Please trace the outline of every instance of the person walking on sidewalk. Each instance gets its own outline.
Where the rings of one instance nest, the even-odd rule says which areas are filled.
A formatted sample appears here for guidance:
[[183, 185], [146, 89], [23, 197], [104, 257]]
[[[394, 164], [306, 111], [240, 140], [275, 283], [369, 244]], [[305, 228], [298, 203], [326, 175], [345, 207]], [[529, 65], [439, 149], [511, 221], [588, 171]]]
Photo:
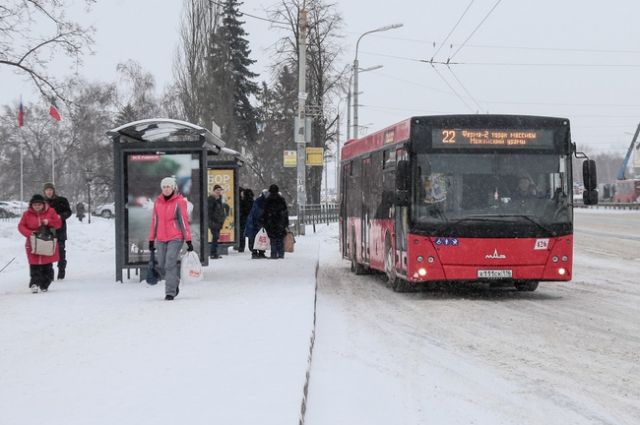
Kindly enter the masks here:
[[156, 257], [159, 273], [165, 280], [165, 300], [172, 300], [178, 295], [180, 281], [178, 263], [180, 251], [185, 241], [187, 245], [187, 251], [193, 251], [192, 237], [185, 198], [177, 192], [177, 185], [174, 177], [167, 177], [161, 180], [161, 194], [155, 199], [149, 233], [149, 251], [157, 250]]
[[57, 279], [61, 280], [65, 278], [67, 261], [66, 256], [66, 251], [67, 229], [66, 220], [73, 214], [69, 203], [66, 197], [57, 195], [54, 184], [50, 182], [44, 184], [43, 192], [45, 199], [60, 217], [62, 225], [57, 232], [59, 255], [59, 259], [57, 263], [58, 273]]
[[34, 194], [30, 201], [28, 209], [23, 214], [18, 225], [18, 230], [26, 239], [25, 247], [30, 269], [30, 278], [29, 287], [33, 293], [42, 292], [47, 292], [54, 275], [52, 264], [59, 260], [59, 252], [57, 246], [53, 255], [48, 256], [32, 253], [30, 236], [37, 231], [43, 226], [53, 230], [61, 228], [62, 222], [60, 217], [51, 206], [47, 205], [43, 196], [39, 194]]
[[218, 245], [218, 240], [220, 235], [220, 231], [225, 221], [226, 215], [222, 202], [222, 196], [223, 188], [219, 185], [216, 184], [207, 199], [208, 215], [208, 225], [210, 232], [211, 230], [212, 237], [210, 245], [210, 259], [216, 259], [220, 258], [217, 251]]
[[279, 188], [276, 184], [272, 184], [269, 188], [269, 194], [265, 200], [263, 217], [264, 227], [269, 237], [271, 244], [271, 259], [284, 258], [284, 249], [283, 240], [286, 234], [289, 223], [287, 206], [285, 200], [279, 193]]

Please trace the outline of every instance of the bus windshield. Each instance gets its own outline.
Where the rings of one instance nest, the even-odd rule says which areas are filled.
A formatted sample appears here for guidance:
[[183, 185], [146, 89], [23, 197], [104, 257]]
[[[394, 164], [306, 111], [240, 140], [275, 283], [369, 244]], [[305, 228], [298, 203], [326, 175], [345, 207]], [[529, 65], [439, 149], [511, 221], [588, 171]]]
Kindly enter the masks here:
[[[476, 236], [488, 236], [497, 233], [504, 236], [507, 227], [509, 236], [528, 236], [541, 235], [550, 236], [570, 231], [572, 218], [568, 174], [570, 170], [569, 157], [555, 153], [545, 154], [496, 152], [492, 153], [417, 153], [412, 189], [411, 219], [414, 226], [433, 232], [450, 232], [473, 227]], [[481, 235], [483, 229], [490, 234]]]

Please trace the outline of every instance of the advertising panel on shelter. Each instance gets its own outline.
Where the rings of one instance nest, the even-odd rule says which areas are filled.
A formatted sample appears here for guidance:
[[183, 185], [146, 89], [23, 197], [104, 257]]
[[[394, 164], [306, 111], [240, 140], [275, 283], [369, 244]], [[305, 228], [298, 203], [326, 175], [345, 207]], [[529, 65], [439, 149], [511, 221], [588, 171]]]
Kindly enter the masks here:
[[146, 264], [149, 259], [148, 243], [149, 239], [149, 231], [154, 202], [157, 197], [161, 195], [160, 181], [165, 177], [174, 176], [178, 186], [177, 191], [186, 198], [194, 248], [195, 252], [200, 252], [200, 232], [201, 210], [200, 202], [202, 190], [200, 172], [201, 152], [190, 153], [150, 154], [128, 153], [125, 158], [125, 178], [124, 187], [126, 200], [125, 209], [125, 243], [127, 247], [125, 261], [126, 265]]
[[[222, 198], [222, 202], [226, 217], [223, 225], [220, 231], [218, 242], [225, 244], [231, 244], [235, 243], [235, 192], [234, 169], [217, 168], [208, 170], [207, 188], [209, 195], [212, 191], [215, 184], [220, 185], [223, 189]], [[208, 240], [211, 241], [211, 234], [209, 230], [208, 235]]]

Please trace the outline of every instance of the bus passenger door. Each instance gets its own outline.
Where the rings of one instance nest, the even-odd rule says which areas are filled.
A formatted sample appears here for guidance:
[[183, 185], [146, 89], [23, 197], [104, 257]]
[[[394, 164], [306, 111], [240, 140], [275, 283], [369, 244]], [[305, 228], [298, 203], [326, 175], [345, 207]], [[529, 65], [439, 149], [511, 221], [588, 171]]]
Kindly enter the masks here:
[[349, 194], [348, 191], [348, 179], [351, 174], [351, 163], [347, 163], [342, 166], [340, 177], [340, 200], [339, 198], [340, 206], [340, 237], [342, 254], [343, 258], [349, 258], [348, 239], [348, 219], [347, 202]]
[[362, 200], [361, 221], [361, 235], [362, 259], [364, 263], [369, 264], [371, 224], [370, 209], [372, 186], [372, 164], [371, 157], [363, 159], [361, 187]]

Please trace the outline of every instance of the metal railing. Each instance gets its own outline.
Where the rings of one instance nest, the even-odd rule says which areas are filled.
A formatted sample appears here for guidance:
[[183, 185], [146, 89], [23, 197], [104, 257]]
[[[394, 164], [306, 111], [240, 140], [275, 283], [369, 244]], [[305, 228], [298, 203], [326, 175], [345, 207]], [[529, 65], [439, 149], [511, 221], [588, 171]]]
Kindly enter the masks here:
[[309, 225], [314, 225], [320, 223], [324, 223], [328, 224], [332, 222], [338, 222], [339, 216], [338, 204], [334, 203], [324, 203], [322, 204], [309, 204], [299, 211], [298, 218], [301, 224]]

